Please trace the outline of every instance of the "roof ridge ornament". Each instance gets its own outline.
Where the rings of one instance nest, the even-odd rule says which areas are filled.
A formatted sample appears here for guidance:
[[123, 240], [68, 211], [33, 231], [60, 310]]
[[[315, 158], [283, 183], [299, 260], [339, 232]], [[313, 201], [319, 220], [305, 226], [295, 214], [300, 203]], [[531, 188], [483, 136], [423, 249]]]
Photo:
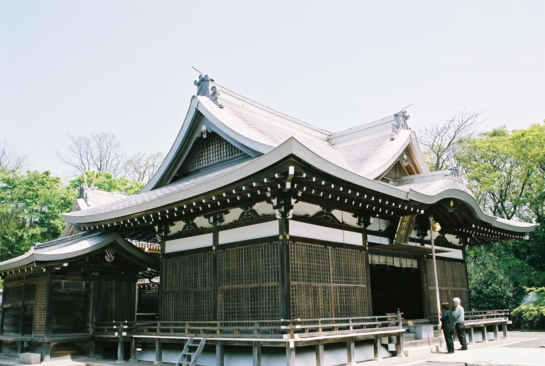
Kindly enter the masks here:
[[394, 115], [394, 122], [392, 122], [392, 131], [390, 136], [390, 140], [395, 140], [395, 138], [401, 129], [402, 130], [407, 130], [411, 129], [408, 126], [407, 121], [410, 117], [405, 109], [404, 109], [399, 112], [395, 114]]
[[223, 105], [219, 102], [220, 91], [218, 87], [214, 85], [210, 88], [210, 84], [214, 83], [214, 79], [210, 78], [207, 74], [205, 75], [200, 74], [198, 80], [195, 80], [193, 84], [197, 86], [197, 96], [204, 96], [208, 97], [211, 101], [219, 107], [223, 109]]

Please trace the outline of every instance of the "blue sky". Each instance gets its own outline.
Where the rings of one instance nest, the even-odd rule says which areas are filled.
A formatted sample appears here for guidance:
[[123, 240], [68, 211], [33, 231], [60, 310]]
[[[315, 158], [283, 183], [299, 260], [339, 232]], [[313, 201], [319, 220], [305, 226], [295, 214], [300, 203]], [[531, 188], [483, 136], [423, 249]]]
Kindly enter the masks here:
[[487, 129], [505, 125], [510, 129], [524, 128], [545, 118], [545, 1], [178, 1], [47, 1], [1, 0], [0, 5], [0, 139], [29, 156], [32, 168], [66, 176], [69, 170], [55, 154], [67, 151], [71, 135], [80, 136], [102, 131], [112, 132], [121, 141], [127, 153], [168, 151], [179, 129], [196, 88], [193, 84], [198, 75], [191, 65], [211, 76], [221, 85], [258, 102], [329, 131], [337, 131], [388, 116], [411, 104], [409, 126], [417, 131], [427, 125], [450, 118], [463, 109], [483, 111]]

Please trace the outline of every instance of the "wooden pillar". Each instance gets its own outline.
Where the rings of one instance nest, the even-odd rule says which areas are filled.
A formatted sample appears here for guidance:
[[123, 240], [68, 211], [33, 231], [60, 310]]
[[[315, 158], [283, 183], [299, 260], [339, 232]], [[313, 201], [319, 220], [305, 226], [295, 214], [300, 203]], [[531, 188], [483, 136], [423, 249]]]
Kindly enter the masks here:
[[[4, 302], [3, 302], [1, 303], [0, 304], [0, 310], [1, 308], [0, 315], [0, 334], [3, 334], [4, 315], [5, 314], [4, 307]], [[4, 287], [4, 293], [3, 295], [5, 300], [6, 291], [6, 287]], [[2, 350], [0, 347], [0, 352], [1, 354]], [[0, 343], [1, 345], [1, 341]]]
[[117, 361], [121, 363], [124, 359], [124, 341], [123, 337], [118, 337], [117, 357]]
[[475, 328], [471, 327], [469, 329], [469, 344], [473, 345], [475, 344], [474, 333], [474, 329]]
[[317, 345], [316, 346], [316, 366], [325, 366], [324, 361], [324, 346], [323, 341], [319, 341]]
[[355, 343], [353, 338], [349, 338], [347, 341], [347, 365], [356, 365], [355, 360]]
[[287, 195], [277, 197], [279, 207], [283, 209], [280, 211], [281, 217], [279, 220], [280, 260], [279, 268], [280, 292], [280, 319], [292, 319], [291, 310], [290, 281], [290, 269], [289, 260], [290, 256], [289, 251], [289, 220], [286, 216], [291, 208], [291, 197]]
[[46, 305], [46, 309], [45, 316], [46, 314], [45, 333], [45, 337], [48, 338], [51, 336], [52, 332], [52, 321], [53, 323], [52, 314], [52, 307], [54, 292], [52, 281], [52, 277], [48, 277], [47, 282], [47, 289], [46, 294], [47, 292]]
[[494, 340], [499, 340], [499, 333], [498, 324], [495, 324], [494, 327]]
[[224, 348], [222, 343], [220, 342], [222, 341], [217, 341], [216, 346], [216, 361], [215, 365], [218, 366], [224, 366]]
[[253, 347], [253, 366], [261, 366], [261, 358], [262, 360], [261, 353], [261, 346], [259, 342], [253, 342], [252, 349]]
[[213, 229], [212, 262], [212, 286], [211, 301], [212, 309], [211, 320], [216, 321], [218, 320], [218, 277], [217, 273], [218, 269], [218, 257], [217, 253], [219, 242], [219, 234], [218, 230], [217, 221], [214, 221], [213, 225]]
[[483, 326], [482, 331], [482, 339], [483, 337], [482, 341], [484, 342], [488, 342], [487, 333], [487, 331], [486, 326]]
[[403, 340], [403, 333], [399, 333], [397, 337], [396, 348], [396, 356], [399, 357], [404, 357]]
[[51, 342], [46, 342], [43, 347], [42, 363], [43, 362], [45, 362], [50, 361], [51, 355]]
[[159, 338], [156, 338], [155, 341], [155, 359], [154, 364], [162, 364], [162, 345]]
[[89, 358], [93, 359], [94, 357], [95, 359], [96, 351], [96, 342], [94, 338], [94, 337], [91, 336], [89, 342]]
[[367, 229], [371, 224], [371, 216], [358, 216], [358, 225], [362, 225], [362, 243], [365, 250], [365, 270], [367, 293], [367, 307], [368, 309], [367, 314], [362, 315], [369, 315], [373, 314], [372, 301], [371, 271], [370, 270], [372, 265], [369, 260], [369, 253], [368, 236]]
[[286, 343], [286, 365], [289, 366], [295, 366], [295, 346], [293, 341], [288, 341], [290, 342]]
[[[22, 336], [23, 334], [24, 319], [25, 313], [26, 288], [27, 288], [26, 280], [26, 276], [24, 281], [25, 281], [23, 285], [23, 290], [21, 304], [21, 312], [19, 322], [19, 335]], [[23, 347], [23, 353], [24, 351], [24, 345]]]
[[131, 337], [131, 342], [130, 357], [130, 361], [132, 362], [136, 362], [137, 360], [137, 354], [136, 350], [137, 346], [136, 338], [135, 337]]
[[382, 360], [381, 353], [381, 337], [377, 335], [376, 335], [374, 339], [374, 344], [373, 342], [374, 350], [374, 361], [380, 361]]

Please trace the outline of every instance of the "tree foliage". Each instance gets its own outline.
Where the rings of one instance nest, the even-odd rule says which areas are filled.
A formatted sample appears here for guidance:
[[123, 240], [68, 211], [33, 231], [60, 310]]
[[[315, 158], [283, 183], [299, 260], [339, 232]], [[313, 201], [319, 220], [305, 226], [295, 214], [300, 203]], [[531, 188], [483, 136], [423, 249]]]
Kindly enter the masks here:
[[519, 130], [511, 133], [503, 127], [482, 134], [476, 138], [464, 141], [464, 148], [456, 157], [459, 166], [468, 183], [468, 186], [485, 212], [507, 219], [517, 218], [523, 221], [532, 221], [544, 215], [543, 211], [545, 159], [545, 125], [534, 125], [526, 130]]
[[472, 247], [468, 249], [467, 257], [467, 268], [469, 276], [469, 286], [471, 293], [471, 305], [473, 310], [500, 309], [514, 308], [519, 305], [525, 293], [524, 286], [527, 276], [532, 270], [522, 261], [513, 256], [508, 247], [501, 244], [492, 244], [492, 245]]
[[485, 212], [503, 218], [538, 223], [537, 227], [530, 235], [529, 240], [514, 240], [481, 247], [469, 248], [466, 254], [470, 284], [472, 306], [480, 309], [504, 307], [514, 308], [519, 305], [524, 293], [524, 286], [545, 286], [545, 223], [544, 210], [545, 188], [545, 124], [534, 124], [527, 129], [510, 132], [502, 127], [464, 141], [456, 159], [468, 186]]
[[527, 292], [531, 300], [524, 303], [518, 307], [511, 313], [514, 327], [518, 329], [536, 329], [545, 330], [545, 287], [539, 288], [528, 288]]
[[58, 237], [64, 227], [65, 223], [60, 214], [69, 211], [76, 196], [73, 190], [62, 185], [60, 178], [54, 177], [48, 172], [29, 171], [25, 173], [21, 173], [17, 170], [0, 169], [0, 260], [6, 260], [24, 253], [36, 242], [47, 242]]
[[425, 128], [419, 132], [419, 142], [424, 148], [424, 154], [428, 165], [431, 171], [438, 171], [456, 167], [456, 155], [460, 152], [463, 147], [463, 142], [467, 139], [474, 137], [478, 126], [484, 121], [481, 118], [482, 112], [470, 111], [463, 110], [451, 118], [442, 123], [438, 123]]
[[85, 173], [77, 177], [70, 181], [69, 187], [75, 191], [79, 190], [80, 186], [85, 183], [92, 187], [95, 187], [101, 190], [109, 192], [116, 192], [127, 195], [135, 194], [140, 192], [144, 186], [144, 183], [139, 181], [134, 181], [124, 177], [114, 178], [111, 173], [105, 172], [85, 172]]

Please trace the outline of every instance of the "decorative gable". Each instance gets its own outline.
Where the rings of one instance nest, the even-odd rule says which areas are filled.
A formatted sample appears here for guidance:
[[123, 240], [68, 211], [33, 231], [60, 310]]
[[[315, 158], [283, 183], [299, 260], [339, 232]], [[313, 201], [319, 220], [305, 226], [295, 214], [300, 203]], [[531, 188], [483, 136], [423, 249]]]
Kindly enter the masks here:
[[399, 179], [403, 177], [417, 174], [421, 173], [417, 169], [417, 165], [411, 155], [408, 149], [406, 149], [391, 167], [391, 168], [379, 179], [383, 181], [388, 182]]
[[183, 164], [180, 172], [186, 174], [213, 165], [246, 155], [245, 153], [224, 139], [214, 132], [210, 132], [208, 133], [204, 133], [198, 138], [196, 140], [192, 147], [187, 159]]

